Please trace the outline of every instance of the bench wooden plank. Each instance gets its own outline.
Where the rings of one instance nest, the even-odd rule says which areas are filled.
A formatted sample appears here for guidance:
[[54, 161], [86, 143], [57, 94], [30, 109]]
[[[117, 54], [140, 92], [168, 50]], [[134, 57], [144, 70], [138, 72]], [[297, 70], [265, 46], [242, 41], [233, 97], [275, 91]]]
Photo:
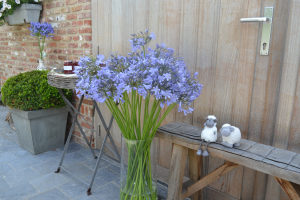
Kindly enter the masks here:
[[280, 178], [276, 177], [274, 177], [275, 179], [279, 184], [283, 190], [289, 198], [291, 200], [300, 200], [299, 191], [300, 193], [299, 185], [295, 185], [291, 183], [290, 182]]
[[197, 191], [202, 189], [206, 186], [218, 179], [229, 172], [234, 169], [239, 165], [231, 162], [226, 162], [226, 163], [215, 170], [194, 184], [192, 186], [188, 187], [186, 192], [182, 193], [181, 198], [182, 199], [184, 199], [192, 195], [197, 192]]
[[[219, 144], [211, 144], [208, 146], [208, 150], [211, 156], [221, 158], [247, 167], [258, 171], [278, 177], [295, 183], [300, 184], [300, 168], [298, 164], [300, 160], [299, 154], [295, 155], [292, 159], [290, 163], [286, 163], [280, 162], [279, 157], [273, 156], [270, 157], [271, 159], [268, 158], [268, 154], [263, 151], [262, 148], [266, 151], [271, 154], [276, 148], [265, 145], [258, 144], [247, 140], [241, 140], [241, 144], [250, 146], [251, 147], [242, 149], [234, 148], [228, 148], [223, 146]], [[185, 136], [182, 136], [178, 134], [172, 134], [172, 132], [164, 131], [159, 128], [155, 136], [167, 140], [170, 142], [192, 149], [197, 150], [199, 146], [199, 139], [191, 139]], [[179, 127], [177, 123], [172, 123], [177, 125], [175, 126]], [[286, 162], [291, 158], [284, 160]], [[201, 130], [199, 127], [199, 131]]]

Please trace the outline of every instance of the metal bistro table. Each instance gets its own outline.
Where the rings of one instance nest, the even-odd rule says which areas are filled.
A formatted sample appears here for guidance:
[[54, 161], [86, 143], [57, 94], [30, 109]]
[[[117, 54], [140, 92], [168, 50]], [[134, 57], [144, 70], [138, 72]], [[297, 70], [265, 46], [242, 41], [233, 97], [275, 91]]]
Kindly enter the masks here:
[[[67, 107], [73, 118], [72, 125], [65, 145], [62, 157], [57, 170], [55, 173], [59, 173], [61, 169], [65, 170], [65, 171], [84, 183], [84, 184], [88, 185], [87, 195], [91, 195], [91, 189], [99, 166], [101, 159], [105, 160], [105, 161], [115, 165], [119, 167], [119, 164], [111, 161], [103, 156], [104, 146], [107, 146], [114, 155], [120, 160], [120, 156], [113, 139], [110, 133], [110, 129], [112, 125], [113, 121], [113, 114], [109, 122], [109, 126], [107, 127], [96, 101], [93, 100], [93, 109], [92, 125], [81, 115], [80, 110], [84, 98], [83, 94], [80, 99], [78, 108], [76, 109], [69, 101], [65, 96], [62, 91], [62, 89], [75, 89], [77, 79], [77, 75], [62, 75], [51, 72], [47, 75], [48, 79], [48, 84], [52, 86], [57, 88]], [[92, 178], [89, 184], [84, 181], [67, 170], [62, 166], [65, 156], [73, 131], [75, 127], [75, 123], [77, 125], [87, 144], [91, 152], [95, 159], [98, 159], [94, 170]], [[105, 130], [106, 130], [106, 135], [102, 143], [102, 146], [98, 156], [97, 156], [91, 146], [92, 137], [94, 132], [98, 133], [94, 128], [94, 123], [95, 109], [99, 117]], [[77, 118], [80, 115], [85, 122], [91, 127], [90, 141], [89, 142]], [[107, 144], [108, 137], [110, 139], [113, 149]]]

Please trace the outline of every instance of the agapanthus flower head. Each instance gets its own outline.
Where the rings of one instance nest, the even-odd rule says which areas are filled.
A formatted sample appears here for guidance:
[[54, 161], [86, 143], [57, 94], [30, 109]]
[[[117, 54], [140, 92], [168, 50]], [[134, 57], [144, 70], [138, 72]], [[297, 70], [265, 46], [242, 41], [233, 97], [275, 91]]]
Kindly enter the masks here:
[[31, 26], [32, 27], [28, 28], [31, 32], [30, 36], [31, 35], [37, 37], [47, 37], [45, 38], [51, 37], [55, 37], [51, 34], [54, 34], [54, 30], [52, 26], [50, 26], [52, 25], [46, 22], [31, 22]]
[[[183, 111], [185, 115], [192, 112], [194, 109], [189, 107], [194, 100], [200, 95], [203, 86], [196, 80], [198, 72], [191, 76], [182, 58], [174, 54], [174, 50], [161, 43], [161, 45], [156, 45], [155, 49], [148, 48], [146, 53], [139, 53], [134, 50], [126, 57], [116, 54], [111, 54], [111, 56], [106, 62], [106, 67], [102, 68], [98, 66], [100, 62], [103, 62], [104, 56], [99, 54], [94, 60], [89, 57], [82, 57], [80, 63], [80, 68], [74, 71], [79, 78], [76, 89], [80, 96], [84, 94], [93, 99], [99, 102], [103, 102], [108, 98], [112, 98], [116, 101], [121, 103], [125, 101], [123, 98], [125, 92], [128, 93], [134, 91], [145, 98], [148, 94], [156, 98], [160, 103], [160, 107], [168, 106], [175, 103], [179, 105], [178, 110], [179, 112]], [[144, 43], [149, 36], [143, 37], [148, 34], [148, 29], [146, 32], [132, 35], [140, 40]], [[142, 44], [135, 44], [138, 46]]]
[[134, 52], [138, 50], [143, 46], [144, 46], [149, 43], [152, 42], [150, 41], [156, 38], [154, 33], [152, 33], [149, 35], [148, 29], [144, 32], [141, 31], [141, 32], [137, 34], [131, 34], [132, 38], [129, 40], [131, 44], [132, 50]]

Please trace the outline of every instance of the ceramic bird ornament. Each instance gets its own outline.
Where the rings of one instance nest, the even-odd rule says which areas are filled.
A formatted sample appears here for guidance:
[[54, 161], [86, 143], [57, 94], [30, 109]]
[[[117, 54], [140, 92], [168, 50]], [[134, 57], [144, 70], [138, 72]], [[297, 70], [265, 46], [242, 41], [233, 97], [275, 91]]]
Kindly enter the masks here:
[[240, 129], [234, 126], [232, 126], [229, 124], [224, 124], [221, 129], [220, 131], [222, 135], [222, 139], [223, 139], [222, 145], [232, 148], [232, 147], [236, 147], [240, 146], [240, 143], [239, 143], [241, 139], [241, 133]]
[[[208, 156], [209, 154], [207, 150], [207, 148], [208, 144], [212, 142], [216, 142], [217, 140], [217, 126], [216, 128], [217, 123], [217, 119], [214, 115], [210, 115], [206, 118], [206, 122], [204, 124], [204, 128], [202, 132], [201, 133], [201, 140], [199, 148], [197, 152], [197, 156], [198, 155]], [[201, 148], [203, 141], [207, 142], [205, 149], [203, 153], [202, 152]]]

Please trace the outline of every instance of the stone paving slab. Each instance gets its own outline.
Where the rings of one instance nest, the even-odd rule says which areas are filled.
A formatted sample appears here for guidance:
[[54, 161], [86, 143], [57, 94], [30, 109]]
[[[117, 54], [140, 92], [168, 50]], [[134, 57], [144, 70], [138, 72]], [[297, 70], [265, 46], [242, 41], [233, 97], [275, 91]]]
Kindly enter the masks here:
[[[4, 121], [7, 111], [5, 107], [0, 106], [0, 200], [68, 200], [72, 199], [81, 200], [112, 200], [119, 199], [119, 174], [120, 168], [102, 160], [100, 163], [99, 168], [92, 190], [92, 196], [87, 196], [86, 192], [88, 186], [83, 183], [66, 172], [62, 169], [58, 175], [54, 173], [58, 167], [60, 159], [62, 155], [63, 147], [36, 155], [33, 155], [19, 146], [16, 133], [10, 127], [8, 123]], [[96, 163], [96, 159], [94, 159], [90, 150], [77, 143], [71, 142], [63, 166], [89, 184]], [[166, 198], [166, 189], [160, 186], [157, 191], [161, 191], [164, 198], [159, 198], [159, 200]], [[97, 154], [100, 152], [95, 150]]]

